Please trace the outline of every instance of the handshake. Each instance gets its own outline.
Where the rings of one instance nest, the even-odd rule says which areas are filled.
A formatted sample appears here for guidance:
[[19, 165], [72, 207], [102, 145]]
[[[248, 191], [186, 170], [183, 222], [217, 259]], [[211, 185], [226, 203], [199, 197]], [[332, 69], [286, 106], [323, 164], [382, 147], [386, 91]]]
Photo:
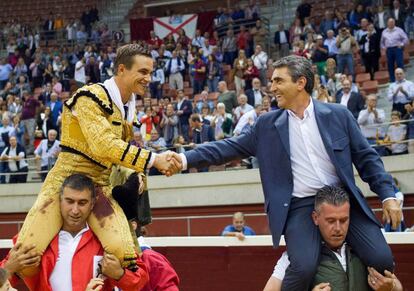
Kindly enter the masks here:
[[161, 154], [157, 154], [153, 163], [153, 167], [154, 167], [160, 171], [160, 172], [168, 177], [179, 172], [183, 169], [182, 160], [180, 155], [176, 153], [171, 151], [167, 151], [167, 152]]

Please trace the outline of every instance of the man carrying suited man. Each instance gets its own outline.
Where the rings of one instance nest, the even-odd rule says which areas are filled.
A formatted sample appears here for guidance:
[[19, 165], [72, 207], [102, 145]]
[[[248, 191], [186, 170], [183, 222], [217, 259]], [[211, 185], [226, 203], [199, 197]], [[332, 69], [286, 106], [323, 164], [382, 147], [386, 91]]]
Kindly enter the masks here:
[[283, 282], [282, 290], [297, 291], [308, 290], [318, 264], [321, 239], [317, 228], [310, 219], [317, 190], [325, 185], [342, 186], [350, 193], [351, 221], [346, 241], [355, 251], [365, 265], [370, 266], [382, 273], [387, 270], [392, 272], [394, 267], [392, 253], [380, 230], [381, 226], [355, 183], [353, 169], [354, 164], [360, 176], [381, 199], [386, 220], [391, 221], [394, 229], [401, 221], [401, 211], [395, 198], [391, 176], [385, 172], [382, 161], [378, 155], [369, 145], [359, 129], [355, 119], [346, 107], [335, 104], [322, 103], [311, 99], [314, 78], [311, 63], [302, 57], [288, 56], [274, 63], [275, 69], [272, 76], [272, 91], [276, 96], [280, 109], [262, 115], [247, 133], [228, 139], [209, 143], [182, 154], [169, 153], [157, 158], [170, 160], [171, 165], [181, 164], [182, 169], [193, 167], [204, 167], [211, 164], [222, 164], [237, 158], [244, 158], [255, 155], [258, 160], [265, 199], [265, 206], [273, 239], [274, 246], [278, 246], [281, 234], [285, 235], [289, 258], [291, 262]]

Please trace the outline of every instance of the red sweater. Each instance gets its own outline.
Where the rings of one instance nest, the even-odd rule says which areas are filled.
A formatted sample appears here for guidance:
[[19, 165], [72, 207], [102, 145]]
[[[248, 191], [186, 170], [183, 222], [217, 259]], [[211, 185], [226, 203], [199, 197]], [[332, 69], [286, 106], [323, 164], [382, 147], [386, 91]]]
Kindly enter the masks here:
[[[87, 285], [93, 276], [93, 259], [95, 255], [103, 255], [103, 249], [101, 243], [90, 229], [83, 234], [72, 260], [72, 291], [84, 291]], [[58, 234], [49, 245], [41, 259], [40, 270], [35, 276], [23, 278], [26, 285], [31, 291], [52, 291], [49, 280], [57, 260], [58, 254]], [[105, 284], [102, 291], [111, 291], [115, 286], [125, 291], [133, 291], [140, 290], [146, 285], [149, 280], [149, 276], [146, 266], [140, 258], [137, 262], [139, 269], [134, 272], [126, 269], [122, 278], [118, 281], [109, 278], [105, 280]], [[17, 276], [12, 276], [11, 283], [14, 287], [19, 279]], [[3, 267], [9, 256], [7, 256], [4, 260], [0, 262], [0, 267]], [[17, 236], [12, 240], [17, 241]]]

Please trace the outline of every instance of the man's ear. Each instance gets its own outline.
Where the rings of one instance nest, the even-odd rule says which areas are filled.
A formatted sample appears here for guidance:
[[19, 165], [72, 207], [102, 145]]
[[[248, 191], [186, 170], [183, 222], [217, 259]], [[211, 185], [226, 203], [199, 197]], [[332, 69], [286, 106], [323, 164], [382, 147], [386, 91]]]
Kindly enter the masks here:
[[302, 91], [305, 90], [305, 85], [306, 87], [307, 82], [306, 78], [302, 76], [303, 77], [298, 77], [300, 78], [296, 81], [297, 85], [298, 91]]
[[312, 213], [312, 219], [315, 225], [318, 226], [318, 220], [319, 214], [314, 210]]

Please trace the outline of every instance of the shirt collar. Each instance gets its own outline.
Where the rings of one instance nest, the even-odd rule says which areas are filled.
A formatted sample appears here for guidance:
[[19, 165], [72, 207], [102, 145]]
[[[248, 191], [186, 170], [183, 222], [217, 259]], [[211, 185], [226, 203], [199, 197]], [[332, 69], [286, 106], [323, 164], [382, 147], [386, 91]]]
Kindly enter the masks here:
[[[83, 234], [89, 230], [89, 227], [87, 223], [86, 224], [85, 228], [84, 228], [76, 234], [73, 238], [74, 239], [78, 237], [83, 235]], [[68, 232], [64, 230], [62, 230], [59, 232], [59, 236], [69, 234], [71, 236], [73, 235]]]
[[305, 118], [301, 119], [292, 111], [288, 109], [287, 111], [290, 116], [296, 119], [301, 120], [305, 120], [312, 117], [314, 112], [314, 106], [312, 98], [310, 98], [310, 100], [309, 104], [305, 110], [304, 113], [304, 117]]

